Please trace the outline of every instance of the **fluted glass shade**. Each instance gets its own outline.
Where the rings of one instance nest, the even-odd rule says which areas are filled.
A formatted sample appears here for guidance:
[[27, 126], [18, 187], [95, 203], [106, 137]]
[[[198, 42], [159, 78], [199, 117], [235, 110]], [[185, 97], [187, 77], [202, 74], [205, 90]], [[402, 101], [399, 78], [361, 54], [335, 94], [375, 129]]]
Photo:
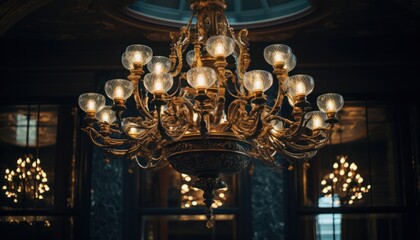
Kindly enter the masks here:
[[284, 129], [284, 125], [283, 122], [277, 119], [273, 119], [275, 120], [271, 120], [270, 123], [270, 124], [272, 127], [271, 131], [278, 132]]
[[312, 112], [308, 112], [305, 116], [305, 119], [309, 119], [309, 120], [305, 126], [312, 130], [318, 130], [316, 129], [326, 128], [328, 125], [329, 124], [324, 121], [328, 118], [324, 112], [320, 111], [310, 111]]
[[288, 90], [287, 90], [289, 95], [294, 97], [299, 96], [306, 96], [310, 94], [313, 91], [314, 87], [314, 81], [312, 77], [308, 75], [305, 75], [301, 74], [299, 75], [295, 75], [290, 77], [287, 84], [288, 84]]
[[290, 58], [292, 54], [292, 51], [290, 47], [286, 45], [282, 44], [274, 44], [267, 46], [264, 50], [264, 57], [267, 62], [268, 63], [273, 66], [274, 66], [281, 63], [285, 64]]
[[111, 99], [116, 100], [121, 100], [119, 99], [125, 100], [129, 98], [132, 95], [133, 91], [133, 86], [131, 82], [127, 80], [123, 79], [114, 79], [107, 81], [105, 84], [105, 92], [107, 96]]
[[214, 36], [209, 38], [206, 43], [206, 49], [208, 53], [214, 57], [221, 56], [226, 57], [233, 53], [235, 45], [235, 43], [233, 39], [229, 37], [221, 35], [217, 36]]
[[191, 50], [187, 52], [186, 56], [186, 60], [189, 66], [192, 66], [195, 62], [196, 61], [195, 52], [194, 50]]
[[171, 63], [169, 58], [168, 57], [160, 56], [153, 56], [151, 60], [147, 65], [147, 70], [148, 68], [149, 72], [159, 74], [167, 73], [170, 71], [171, 67]]
[[94, 113], [99, 111], [105, 106], [105, 102], [106, 100], [104, 96], [100, 94], [94, 93], [84, 93], [79, 96], [78, 101], [80, 107], [83, 111], [88, 112]]
[[133, 69], [134, 67], [134, 63], [142, 66], [147, 64], [152, 59], [153, 53], [152, 49], [149, 47], [144, 45], [138, 44], [134, 44], [127, 47], [125, 52], [122, 56], [122, 63], [125, 68], [129, 70]]
[[101, 122], [105, 122], [110, 124], [114, 122], [116, 119], [116, 115], [115, 111], [112, 110], [112, 106], [105, 106], [103, 109], [96, 113], [96, 118]]
[[285, 61], [284, 69], [285, 69], [289, 72], [293, 70], [295, 68], [297, 61], [297, 59], [295, 55], [293, 53], [292, 55], [288, 61], [286, 63]]
[[244, 74], [244, 78], [243, 80], [245, 88], [251, 93], [259, 92], [263, 92], [269, 89], [271, 86], [273, 82], [272, 74], [267, 71], [261, 70], [254, 70], [252, 71], [247, 72]]
[[197, 89], [206, 89], [213, 85], [217, 79], [217, 75], [215, 71], [211, 68], [207, 67], [197, 67], [190, 69], [187, 73], [187, 80], [189, 84], [193, 87]]
[[326, 113], [335, 113], [341, 110], [344, 104], [344, 100], [342, 96], [340, 94], [332, 93], [321, 94], [317, 99], [317, 105], [320, 110]]
[[136, 120], [138, 120], [134, 117], [127, 117], [129, 118], [124, 118], [122, 122], [121, 123], [122, 128], [126, 134], [133, 138], [136, 138], [141, 135], [144, 131], [139, 124], [136, 123]]
[[154, 94], [163, 94], [170, 90], [173, 84], [173, 78], [168, 74], [163, 74], [149, 73], [145, 75], [143, 82], [146, 89], [150, 92]]

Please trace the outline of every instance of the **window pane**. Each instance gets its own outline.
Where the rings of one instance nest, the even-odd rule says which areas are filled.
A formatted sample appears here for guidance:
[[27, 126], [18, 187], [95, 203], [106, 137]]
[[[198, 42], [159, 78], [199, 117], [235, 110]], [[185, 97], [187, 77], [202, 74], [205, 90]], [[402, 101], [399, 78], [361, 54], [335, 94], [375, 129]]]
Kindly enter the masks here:
[[340, 121], [336, 126], [330, 142], [327, 146], [320, 150], [314, 158], [309, 161], [311, 166], [308, 170], [303, 169], [301, 181], [302, 205], [318, 207], [320, 198], [333, 196], [339, 200], [337, 207], [360, 206], [383, 206], [396, 205], [400, 202], [397, 198], [396, 160], [395, 145], [396, 138], [392, 107], [378, 104], [366, 106], [363, 102], [347, 102], [339, 117]]
[[0, 164], [1, 184], [1, 194], [0, 199], [1, 205], [16, 208], [41, 208], [52, 207], [54, 204], [54, 176], [56, 153], [58, 111], [57, 107], [51, 106], [36, 106], [24, 106], [2, 107], [0, 114], [0, 149], [2, 160]]
[[311, 239], [326, 240], [333, 239], [337, 240], [344, 239], [359, 239], [382, 240], [394, 240], [403, 239], [404, 236], [401, 234], [400, 229], [402, 229], [402, 216], [398, 214], [324, 214], [320, 214], [315, 216], [309, 216], [301, 217], [299, 221], [299, 227], [302, 231], [298, 231], [298, 239]]

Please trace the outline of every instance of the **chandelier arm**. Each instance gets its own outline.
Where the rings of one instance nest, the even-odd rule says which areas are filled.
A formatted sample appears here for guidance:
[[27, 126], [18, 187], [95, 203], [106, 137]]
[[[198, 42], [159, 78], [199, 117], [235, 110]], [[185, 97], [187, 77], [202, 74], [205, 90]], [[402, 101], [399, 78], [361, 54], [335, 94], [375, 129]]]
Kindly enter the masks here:
[[311, 158], [315, 155], [317, 151], [316, 150], [303, 152], [293, 152], [289, 151], [285, 148], [279, 148], [275, 150], [280, 153], [286, 157], [292, 160], [299, 161], [306, 159], [310, 159]]
[[[179, 37], [177, 42], [174, 44], [174, 48], [175, 54], [171, 53], [171, 71], [169, 74], [173, 77], [177, 76], [181, 71], [183, 63], [182, 54], [184, 52], [190, 41], [190, 28], [191, 30], [192, 21], [196, 13], [192, 13], [194, 14], [191, 14], [190, 18], [186, 26], [181, 27], [180, 32], [181, 33]], [[178, 62], [177, 66], [176, 62]]]
[[167, 131], [163, 125], [162, 123], [161, 114], [161, 109], [162, 105], [160, 104], [156, 104], [157, 111], [157, 129], [162, 137], [167, 140], [170, 141], [174, 140], [173, 139], [173, 137], [169, 135]]
[[[300, 158], [302, 157], [298, 154], [302, 154], [306, 152], [316, 152], [317, 149], [314, 150], [313, 148], [307, 148], [307, 146], [303, 147], [301, 146], [297, 146], [292, 144], [287, 141], [282, 141], [274, 136], [274, 135], [269, 134], [268, 136], [270, 140], [271, 145], [276, 151], [286, 155], [287, 156], [296, 156], [292, 158]], [[291, 148], [294, 152], [289, 151], [286, 149]], [[297, 152], [301, 151], [301, 153], [297, 153]], [[304, 156], [306, 155], [301, 155]]]
[[238, 89], [237, 84], [239, 84], [237, 80], [235, 75], [230, 70], [226, 70], [227, 76], [228, 81], [230, 79], [234, 87], [236, 92], [240, 94], [238, 95], [234, 94], [231, 90], [230, 91], [229, 84], [226, 84], [226, 88], [228, 92], [232, 97], [237, 98], [235, 99], [241, 98], [245, 99], [246, 98], [244, 94]]
[[128, 78], [131, 82], [133, 85], [133, 96], [136, 103], [137, 109], [142, 115], [149, 119], [153, 119], [153, 117], [143, 104], [141, 96], [139, 92], [139, 83], [141, 76], [144, 72], [142, 68], [138, 68], [133, 70], [132, 70], [130, 76], [129, 74]]
[[276, 67], [274, 71], [273, 71], [276, 75], [278, 82], [278, 84], [277, 97], [273, 106], [272, 106], [270, 111], [268, 115], [267, 113], [267, 116], [278, 115], [281, 109], [281, 108], [284, 98], [286, 90], [286, 86], [285, 83], [288, 77], [287, 72], [284, 68], [278, 68]]
[[177, 58], [178, 60], [178, 64], [174, 72], [170, 72], [169, 74], [173, 77], [177, 76], [180, 72], [181, 72], [183, 63], [182, 56], [182, 45], [177, 45], [175, 49]]
[[[284, 161], [283, 163], [280, 163], [276, 162], [276, 161], [272, 154], [267, 153], [265, 149], [260, 149], [260, 148], [256, 151], [258, 151], [258, 156], [261, 156], [262, 163], [267, 166], [274, 170], [276, 172], [282, 172], [285, 168], [283, 165]], [[287, 159], [285, 161], [289, 162], [291, 161]]]
[[183, 74], [181, 74], [181, 75], [178, 79], [178, 83], [176, 88], [172, 94], [165, 95], [167, 96], [165, 97], [169, 99], [175, 96], [176, 95], [178, 95], [181, 88], [181, 83], [183, 78]]
[[250, 115], [256, 113], [256, 118], [254, 126], [250, 131], [246, 132], [245, 133], [245, 137], [248, 139], [252, 139], [256, 137], [261, 133], [263, 125], [262, 116], [262, 112], [264, 108], [264, 105], [259, 105], [255, 107], [257, 109], [252, 109]]
[[[100, 147], [108, 147], [110, 146], [108, 142], [105, 142], [108, 140], [105, 138], [97, 131], [92, 127], [86, 127], [88, 128], [83, 128], [83, 132], [84, 130], [88, 135], [93, 143], [97, 146]], [[120, 141], [122, 142], [118, 142], [118, 144], [112, 144], [115, 145], [123, 145], [125, 140]], [[101, 139], [104, 143], [99, 143], [101, 142], [96, 141], [96, 137], [97, 138]], [[109, 138], [108, 141], [110, 140]]]
[[236, 37], [233, 28], [229, 27], [228, 29], [229, 29], [231, 35], [239, 49], [239, 53], [235, 54], [237, 55], [237, 73], [240, 79], [242, 79], [249, 65], [250, 60], [250, 56], [248, 51], [247, 42], [248, 31], [247, 29], [243, 29], [239, 31], [238, 35]]
[[[305, 116], [306, 112], [304, 112], [301, 114], [303, 115], [298, 118], [298, 122], [292, 122], [291, 126], [289, 129], [289, 131], [287, 131], [284, 136], [283, 139], [292, 141], [298, 139], [303, 133], [305, 129], [304, 127], [309, 120], [305, 120]], [[293, 130], [292, 127], [292, 126], [296, 126]], [[291, 129], [291, 132], [288, 132], [290, 131]]]
[[147, 159], [147, 165], [142, 165], [139, 161], [137, 157], [137, 155], [136, 155], [133, 157], [140, 168], [145, 169], [149, 169], [150, 163], [151, 162], [150, 159]]

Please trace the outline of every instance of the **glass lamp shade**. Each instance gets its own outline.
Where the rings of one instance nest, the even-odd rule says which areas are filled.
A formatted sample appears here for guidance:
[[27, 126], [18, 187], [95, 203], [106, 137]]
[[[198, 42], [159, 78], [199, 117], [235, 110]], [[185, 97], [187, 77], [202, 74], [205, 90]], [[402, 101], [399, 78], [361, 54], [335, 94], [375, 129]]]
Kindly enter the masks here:
[[289, 105], [293, 107], [295, 103], [294, 97], [287, 93], [286, 95], [288, 103], [289, 103]]
[[327, 116], [324, 112], [320, 111], [310, 111], [312, 112], [308, 112], [305, 116], [305, 119], [309, 119], [309, 120], [305, 126], [312, 130], [318, 130], [316, 129], [326, 128], [328, 125], [329, 124], [325, 122], [327, 118]]
[[314, 81], [312, 77], [308, 75], [307, 75], [299, 74], [301, 75], [296, 75], [289, 77], [289, 79], [287, 83], [288, 85], [288, 93], [289, 95], [294, 97], [299, 96], [306, 96], [308, 95], [313, 91], [314, 87]]
[[221, 56], [226, 57], [232, 54], [234, 50], [235, 44], [234, 40], [232, 38], [222, 35], [217, 35], [219, 36], [214, 36], [209, 38], [206, 43], [206, 49], [208, 53], [214, 57], [216, 57]]
[[189, 84], [193, 87], [197, 89], [206, 89], [213, 85], [216, 81], [217, 79], [217, 75], [215, 71], [211, 68], [207, 67], [197, 67], [190, 69], [187, 73], [187, 80]]
[[138, 64], [142, 66], [148, 63], [152, 59], [153, 53], [152, 49], [150, 47], [143, 45], [138, 44], [134, 44], [127, 47], [125, 52], [122, 56], [122, 63], [125, 68], [129, 70], [133, 69], [133, 65], [134, 63]]
[[149, 73], [145, 75], [143, 82], [146, 89], [153, 94], [163, 94], [170, 90], [173, 84], [173, 78], [168, 74], [163, 74]]
[[110, 124], [114, 122], [116, 119], [116, 115], [114, 111], [112, 110], [112, 106], [105, 106], [103, 109], [96, 113], [96, 118], [101, 122], [106, 122]]
[[105, 91], [107, 95], [110, 99], [117, 100], [125, 100], [129, 98], [132, 95], [133, 91], [133, 87], [132, 83], [128, 80], [122, 79], [114, 79], [107, 81], [105, 84]]
[[94, 93], [84, 93], [79, 96], [78, 101], [79, 105], [82, 110], [86, 112], [95, 113], [99, 111], [105, 106], [105, 102], [106, 100], [104, 96], [100, 94]]
[[195, 62], [196, 61], [195, 52], [194, 50], [191, 50], [187, 52], [186, 56], [186, 60], [189, 66], [192, 66]]
[[344, 105], [344, 101], [343, 97], [340, 94], [332, 93], [321, 94], [317, 99], [317, 105], [320, 110], [325, 113], [335, 113], [341, 110]]
[[281, 63], [285, 64], [291, 58], [292, 52], [291, 48], [289, 46], [282, 44], [275, 44], [267, 46], [264, 50], [264, 57], [267, 62], [268, 63], [273, 66], [274, 66]]
[[297, 62], [297, 59], [295, 55], [293, 53], [292, 55], [288, 61], [286, 63], [285, 61], [284, 69], [288, 70], [286, 71], [288, 72], [292, 71], [295, 67]]
[[153, 56], [151, 60], [147, 65], [147, 70], [148, 68], [149, 72], [159, 74], [168, 73], [170, 70], [172, 65], [170, 59], [166, 57], [162, 56]]
[[144, 132], [144, 128], [143, 130], [140, 125], [136, 123], [136, 118], [134, 117], [127, 117], [129, 118], [124, 118], [121, 123], [122, 127], [126, 134], [133, 138], [136, 138]]
[[272, 120], [270, 121], [270, 125], [274, 128], [271, 129], [273, 130], [271, 131], [278, 132], [284, 129], [284, 125], [283, 122], [277, 119]]
[[273, 78], [271, 74], [267, 71], [261, 70], [255, 70], [244, 73], [244, 77], [243, 82], [244, 82], [244, 86], [250, 93], [263, 92], [269, 89], [271, 86], [273, 82]]

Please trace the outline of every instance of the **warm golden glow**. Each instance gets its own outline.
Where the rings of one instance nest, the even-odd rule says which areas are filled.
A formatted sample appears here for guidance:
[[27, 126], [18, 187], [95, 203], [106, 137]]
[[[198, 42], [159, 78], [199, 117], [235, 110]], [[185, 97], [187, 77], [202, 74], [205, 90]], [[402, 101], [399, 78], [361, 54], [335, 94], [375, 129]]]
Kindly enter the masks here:
[[283, 55], [279, 52], [275, 52], [274, 54], [273, 52], [273, 60], [274, 64], [284, 63]]
[[143, 57], [141, 53], [140, 52], [136, 52], [135, 51], [134, 56], [133, 62], [138, 63], [142, 63], [143, 61]]
[[33, 159], [32, 155], [28, 155], [28, 157], [25, 157], [25, 161], [20, 158], [16, 161], [16, 169], [14, 170], [6, 169], [4, 177], [7, 181], [5, 185], [1, 187], [5, 192], [6, 197], [12, 199], [13, 203], [17, 203], [23, 199], [44, 199], [43, 193], [50, 191], [50, 187], [46, 184], [48, 182], [47, 175], [42, 169], [40, 165], [40, 160], [31, 160]]
[[349, 164], [347, 161], [347, 156], [337, 156], [337, 161], [333, 165], [333, 171], [325, 176], [321, 182], [321, 192], [327, 197], [333, 194], [338, 196], [339, 200], [339, 205], [342, 206], [348, 204], [350, 205], [355, 203], [356, 200], [361, 200], [364, 193], [368, 193], [371, 187], [370, 185], [364, 186], [362, 185], [363, 179], [360, 174], [356, 172], [358, 166], [354, 163]]
[[87, 110], [89, 111], [93, 111], [93, 113], [96, 109], [96, 102], [93, 100], [88, 100], [87, 105]]
[[[192, 180], [192, 179], [189, 175], [185, 174], [181, 174], [182, 181], [183, 183], [180, 190], [181, 194], [181, 208], [189, 208], [197, 206], [201, 207], [205, 205], [203, 197], [203, 191], [188, 185]], [[217, 208], [223, 206], [224, 202], [228, 199], [228, 190], [227, 188], [223, 188], [216, 191], [215, 192], [215, 197], [214, 202], [212, 206], [213, 208]]]
[[224, 56], [225, 54], [225, 50], [224, 46], [220, 43], [216, 45], [215, 48], [215, 55], [218, 56]]
[[114, 99], [123, 99], [124, 95], [124, 91], [122, 87], [120, 86], [116, 86], [114, 90]]
[[[180, 32], [171, 34], [170, 52], [168, 57], [154, 56], [151, 48], [141, 44], [134, 44], [127, 47], [123, 53], [121, 60], [128, 73], [129, 86], [123, 85], [124, 101], [113, 101], [114, 105], [112, 109], [117, 117], [122, 117], [114, 124], [95, 121], [93, 114], [88, 114], [83, 128], [95, 145], [100, 146], [109, 156], [122, 157], [132, 160], [142, 156], [144, 165], [137, 161], [138, 166], [144, 169], [159, 169], [169, 164], [180, 173], [196, 173], [183, 181], [180, 192], [185, 195], [198, 191], [188, 186], [193, 182], [192, 178], [198, 178], [198, 186], [206, 191], [205, 197], [216, 188], [223, 187], [222, 180], [223, 176], [237, 173], [248, 166], [252, 160], [260, 160], [275, 171], [292, 170], [296, 164], [307, 163], [329, 141], [334, 125], [338, 120], [335, 115], [323, 113], [322, 118], [305, 118], [309, 115], [316, 114], [306, 97], [314, 89], [314, 81], [311, 76], [300, 74], [288, 77], [296, 62], [296, 57], [289, 46], [282, 44], [273, 44], [265, 48], [263, 54], [267, 63], [271, 65], [271, 70], [249, 70], [252, 62], [248, 39], [248, 30], [243, 29], [236, 33], [236, 29], [231, 27], [225, 14], [226, 0], [204, 1], [193, 0], [191, 6], [193, 13], [187, 24], [181, 28]], [[98, 106], [105, 102], [100, 94], [86, 93], [79, 96], [79, 105], [84, 111], [87, 97], [95, 99]], [[125, 79], [115, 79], [107, 82], [104, 89], [108, 97], [123, 94], [112, 92], [116, 83], [124, 83]], [[294, 99], [291, 114], [281, 114], [286, 95]], [[222, 207], [223, 201], [209, 199], [206, 206], [211, 214], [211, 208]], [[180, 206], [187, 207], [198, 206], [202, 204], [199, 199], [190, 200]], [[345, 104], [341, 96], [330, 93], [329, 97], [340, 98], [339, 104]], [[132, 96], [135, 104], [126, 105], [125, 100]], [[208, 226], [212, 225], [214, 217], [208, 214]], [[137, 128], [131, 128], [127, 121], [134, 124]], [[227, 197], [227, 193], [220, 195], [218, 192], [217, 197]], [[336, 173], [330, 179], [338, 178]], [[272, 97], [264, 95], [274, 93]], [[195, 164], [200, 160], [204, 164]], [[178, 164], [181, 158], [183, 164]], [[209, 169], [202, 168], [209, 165]]]
[[326, 103], [327, 111], [330, 112], [335, 112], [336, 110], [336, 105], [334, 101], [329, 99], [329, 101], [328, 99]]
[[304, 84], [305, 83], [299, 82], [296, 85], [296, 95], [305, 95], [306, 93], [306, 88]]

